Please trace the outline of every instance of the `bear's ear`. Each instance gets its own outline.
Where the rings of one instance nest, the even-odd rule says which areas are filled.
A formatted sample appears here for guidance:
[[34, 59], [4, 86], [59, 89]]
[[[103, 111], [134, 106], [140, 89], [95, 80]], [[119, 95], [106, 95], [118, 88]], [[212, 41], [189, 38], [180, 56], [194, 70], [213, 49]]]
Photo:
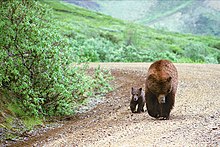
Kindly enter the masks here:
[[167, 82], [170, 82], [172, 78], [173, 77], [169, 77], [167, 80]]
[[139, 88], [140, 91], [142, 91], [142, 88]]
[[131, 95], [133, 93], [134, 89], [132, 86], [131, 91]]

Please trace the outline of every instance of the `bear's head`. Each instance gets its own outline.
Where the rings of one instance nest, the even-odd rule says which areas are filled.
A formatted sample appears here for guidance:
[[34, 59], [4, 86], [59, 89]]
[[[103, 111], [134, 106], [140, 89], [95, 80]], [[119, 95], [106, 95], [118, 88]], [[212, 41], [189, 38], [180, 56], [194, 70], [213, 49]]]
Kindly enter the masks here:
[[132, 100], [134, 101], [138, 101], [138, 99], [141, 95], [142, 91], [142, 88], [136, 88], [132, 87], [131, 90]]
[[172, 90], [172, 77], [171, 77], [168, 75], [158, 75], [153, 74], [149, 75], [147, 80], [148, 82], [147, 81], [147, 86], [151, 93], [152, 93], [157, 97], [158, 103], [165, 103], [166, 101], [166, 97]]

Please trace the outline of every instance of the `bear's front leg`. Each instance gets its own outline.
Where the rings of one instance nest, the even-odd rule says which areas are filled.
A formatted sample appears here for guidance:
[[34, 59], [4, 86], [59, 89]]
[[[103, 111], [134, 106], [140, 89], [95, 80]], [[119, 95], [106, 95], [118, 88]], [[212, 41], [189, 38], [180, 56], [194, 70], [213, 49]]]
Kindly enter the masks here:
[[147, 92], [145, 93], [146, 103], [148, 113], [151, 117], [158, 118], [160, 113], [159, 107], [158, 104], [156, 97], [156, 96], [149, 92]]
[[162, 104], [162, 110], [163, 108], [161, 116], [165, 118], [163, 119], [169, 120], [170, 116], [170, 113], [174, 105], [175, 98], [175, 94], [172, 90], [171, 93], [170, 93], [166, 96], [166, 100], [167, 100], [165, 104]]
[[137, 104], [131, 102], [130, 104], [130, 108], [132, 113], [136, 113], [136, 106]]
[[139, 103], [138, 106], [137, 113], [139, 113], [144, 112], [144, 108], [143, 110], [144, 104], [143, 103]]
[[163, 103], [158, 105], [159, 107], [159, 113], [160, 111], [159, 118], [161, 120], [168, 120], [169, 118], [170, 111], [168, 103]]

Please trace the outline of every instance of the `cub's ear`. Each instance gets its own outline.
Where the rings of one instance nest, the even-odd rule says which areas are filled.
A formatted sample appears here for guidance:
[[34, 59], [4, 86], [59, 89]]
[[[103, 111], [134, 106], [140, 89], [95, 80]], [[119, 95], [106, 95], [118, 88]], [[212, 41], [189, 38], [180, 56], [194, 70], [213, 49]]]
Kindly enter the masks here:
[[167, 80], [167, 82], [170, 82], [172, 78], [173, 77], [169, 77]]
[[139, 88], [140, 91], [142, 91], [142, 88]]
[[134, 89], [132, 86], [131, 91], [131, 95], [133, 93]]

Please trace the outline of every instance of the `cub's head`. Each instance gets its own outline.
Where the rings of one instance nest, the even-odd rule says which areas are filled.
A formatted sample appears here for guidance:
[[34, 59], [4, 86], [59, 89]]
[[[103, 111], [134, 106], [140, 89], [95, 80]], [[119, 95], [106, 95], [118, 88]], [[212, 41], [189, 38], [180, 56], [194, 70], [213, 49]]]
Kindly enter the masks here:
[[132, 100], [134, 101], [138, 101], [138, 99], [141, 95], [142, 91], [142, 88], [136, 88], [132, 87], [131, 90]]

